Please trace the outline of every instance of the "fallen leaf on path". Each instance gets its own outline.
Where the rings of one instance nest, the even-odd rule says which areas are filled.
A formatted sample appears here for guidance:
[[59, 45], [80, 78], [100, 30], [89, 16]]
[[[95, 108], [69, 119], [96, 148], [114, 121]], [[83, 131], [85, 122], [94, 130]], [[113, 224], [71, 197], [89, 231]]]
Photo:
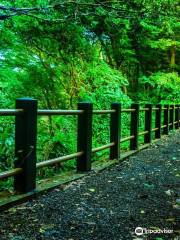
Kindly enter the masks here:
[[175, 218], [169, 218], [165, 220], [168, 222], [175, 222]]
[[144, 183], [144, 187], [147, 189], [151, 189], [155, 187], [154, 186], [153, 184]]
[[91, 196], [91, 194], [89, 193], [85, 193], [82, 195], [87, 196]]
[[44, 233], [45, 231], [53, 228], [54, 226], [54, 224], [44, 224], [44, 226], [43, 224], [39, 230], [40, 233]]
[[171, 195], [171, 190], [167, 190], [166, 192], [165, 190], [166, 195], [171, 196], [172, 194]]
[[95, 192], [95, 189], [92, 188], [88, 190], [91, 192]]
[[172, 208], [180, 210], [180, 205], [176, 204], [172, 206], [174, 207]]
[[7, 211], [10, 213], [16, 213], [17, 209], [15, 208], [11, 208]]

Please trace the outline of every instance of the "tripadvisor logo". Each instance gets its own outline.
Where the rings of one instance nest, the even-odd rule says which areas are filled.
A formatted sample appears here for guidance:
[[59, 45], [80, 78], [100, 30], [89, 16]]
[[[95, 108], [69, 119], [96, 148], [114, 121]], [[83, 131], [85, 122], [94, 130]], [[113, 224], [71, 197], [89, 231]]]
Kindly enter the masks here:
[[135, 230], [135, 234], [138, 236], [145, 234], [157, 234], [161, 233], [165, 234], [169, 234], [173, 233], [173, 230], [167, 229], [155, 229], [155, 230], [143, 228], [141, 227], [137, 227]]
[[139, 236], [142, 235], [143, 235], [144, 231], [143, 233], [143, 228], [139, 227], [138, 226], [135, 230], [135, 234]]

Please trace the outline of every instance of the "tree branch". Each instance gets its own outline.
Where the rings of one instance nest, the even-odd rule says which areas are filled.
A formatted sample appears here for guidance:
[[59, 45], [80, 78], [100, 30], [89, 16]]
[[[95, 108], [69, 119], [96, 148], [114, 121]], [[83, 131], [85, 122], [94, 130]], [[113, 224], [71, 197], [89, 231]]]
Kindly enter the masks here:
[[[125, 18], [124, 13], [128, 13], [132, 14], [134, 12], [120, 8], [116, 8], [112, 6], [106, 4], [113, 3], [114, 5], [114, 2], [108, 1], [93, 3], [82, 2], [74, 1], [67, 1], [65, 2], [57, 3], [53, 5], [49, 5], [44, 7], [34, 7], [20, 8], [4, 6], [5, 5], [0, 5], [0, 11], [4, 13], [1, 15], [0, 13], [0, 20], [3, 20], [11, 18], [15, 16], [27, 15], [28, 16], [41, 20], [46, 21], [59, 22], [64, 22], [67, 20], [65, 19], [50, 19], [44, 18], [40, 16], [36, 16], [39, 14], [43, 14], [43, 15], [47, 14], [47, 11], [60, 11], [63, 13], [65, 8], [67, 8], [72, 5], [75, 5], [76, 7], [74, 12], [74, 16], [79, 17], [79, 16], [98, 15], [95, 10], [95, 9], [99, 7], [103, 7], [106, 12], [107, 10], [107, 14], [110, 9], [117, 13], [122, 13]], [[91, 9], [92, 7], [94, 11], [89, 11], [87, 14], [87, 9]], [[120, 3], [120, 1], [116, 1], [115, 3]], [[83, 8], [86, 7], [88, 8]]]
[[[75, 21], [78, 17], [85, 16], [103, 16], [99, 13], [97, 13], [96, 9], [100, 8], [104, 10], [106, 13], [105, 15], [113, 14], [117, 17], [127, 18], [134, 18], [138, 16], [142, 17], [143, 19], [148, 11], [149, 10], [137, 10], [127, 9], [122, 6], [125, 4], [121, 4], [119, 3], [124, 3], [124, 1], [115, 1], [109, 0], [103, 1], [97, 0], [94, 2], [80, 2], [77, 0], [73, 0], [75, 1], [65, 1], [51, 5], [49, 5], [42, 7], [28, 7], [24, 8], [4, 6], [5, 5], [0, 5], [0, 21], [5, 20], [11, 18], [15, 16], [19, 16], [24, 15], [41, 20], [41, 21], [56, 22], [63, 22], [67, 21], [67, 19], [74, 17]], [[64, 15], [65, 10], [69, 8], [71, 6], [73, 6], [70, 11], [75, 11], [70, 15], [62, 19], [54, 19], [52, 18], [50, 19], [42, 17], [48, 13], [59, 12], [63, 13]], [[163, 15], [167, 17], [168, 16], [162, 12], [164, 11], [159, 12], [156, 8], [155, 13], [151, 12], [148, 12], [151, 14], [152, 18], [154, 14], [159, 15], [157, 16]], [[171, 17], [170, 14], [168, 17]], [[38, 15], [40, 14], [41, 16]]]

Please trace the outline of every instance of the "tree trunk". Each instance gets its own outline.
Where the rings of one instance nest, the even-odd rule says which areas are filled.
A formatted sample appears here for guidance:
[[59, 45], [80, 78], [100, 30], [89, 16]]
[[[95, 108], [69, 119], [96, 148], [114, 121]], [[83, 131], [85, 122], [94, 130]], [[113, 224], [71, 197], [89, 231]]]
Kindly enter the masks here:
[[175, 58], [176, 54], [175, 50], [175, 46], [172, 46], [170, 50], [170, 66], [173, 70], [175, 63]]

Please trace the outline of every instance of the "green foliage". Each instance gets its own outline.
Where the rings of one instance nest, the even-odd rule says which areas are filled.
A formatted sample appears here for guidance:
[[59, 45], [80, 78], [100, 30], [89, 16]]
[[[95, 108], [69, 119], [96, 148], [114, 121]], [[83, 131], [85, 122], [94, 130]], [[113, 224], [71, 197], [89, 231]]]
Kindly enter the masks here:
[[[127, 108], [133, 101], [158, 103], [179, 102], [180, 98], [179, 59], [180, 46], [178, 35], [179, 22], [177, 13], [179, 9], [177, 0], [156, 0], [109, 1], [96, 1], [92, 0], [87, 3], [83, 1], [65, 1], [61, 3], [55, 0], [17, 1], [4, 0], [0, 4], [7, 9], [0, 8], [0, 100], [1, 108], [14, 108], [14, 100], [19, 97], [32, 97], [38, 99], [39, 108], [50, 109], [76, 109], [77, 102], [84, 101], [94, 102], [94, 109], [109, 109], [112, 102], [120, 102]], [[77, 119], [66, 117], [54, 117], [52, 118], [42, 118], [38, 120], [38, 161], [76, 152], [76, 141]], [[14, 128], [13, 124], [1, 124], [0, 151], [1, 149], [0, 172], [13, 166], [13, 146]], [[109, 118], [102, 116], [95, 116], [93, 124], [93, 146], [96, 147], [109, 142]], [[129, 118], [128, 114], [123, 114], [122, 119], [123, 136], [129, 136]], [[74, 166], [75, 162], [71, 162], [66, 165], [56, 166], [53, 170], [58, 171]], [[46, 169], [39, 172], [40, 177], [53, 173], [50, 169]], [[107, 151], [98, 154], [98, 158], [106, 155]], [[127, 150], [127, 144], [123, 144], [123, 148]]]
[[87, 69], [85, 73], [85, 87], [81, 86], [80, 97], [82, 101], [84, 101], [88, 100], [94, 103], [96, 108], [102, 109], [103, 108], [109, 108], [110, 104], [117, 101], [117, 102], [121, 101], [122, 103], [126, 102], [127, 104], [131, 101], [130, 100], [122, 91], [122, 86], [124, 86], [128, 85], [128, 81], [127, 80], [118, 70], [110, 68], [106, 63], [100, 60], [99, 62], [91, 63], [93, 64], [88, 64]]
[[146, 99], [155, 103], [157, 102], [157, 98], [161, 103], [172, 103], [172, 99], [174, 103], [178, 102], [180, 98], [180, 90], [179, 92], [180, 86], [180, 78], [177, 73], [173, 72], [174, 73], [168, 73], [158, 72], [153, 74], [148, 77], [144, 76], [140, 78], [140, 81], [143, 85], [144, 83], [148, 89], [148, 87], [152, 90], [147, 92], [150, 93], [146, 95]]

